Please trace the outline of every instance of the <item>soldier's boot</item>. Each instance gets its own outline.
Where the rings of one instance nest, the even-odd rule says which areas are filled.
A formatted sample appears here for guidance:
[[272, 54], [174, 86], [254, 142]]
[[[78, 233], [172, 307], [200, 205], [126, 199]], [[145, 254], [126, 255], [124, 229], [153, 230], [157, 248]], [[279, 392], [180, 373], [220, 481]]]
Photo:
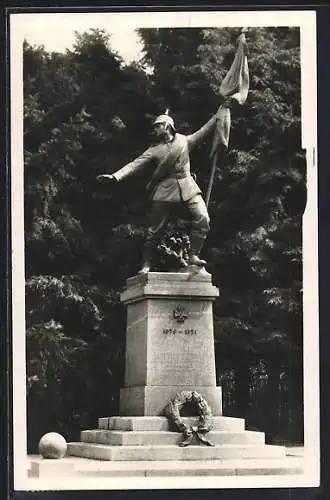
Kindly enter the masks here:
[[189, 265], [193, 265], [201, 267], [203, 267], [208, 263], [204, 260], [199, 258], [200, 257], [196, 255], [192, 255], [189, 259]]
[[199, 254], [205, 240], [205, 237], [203, 237], [194, 233], [193, 232], [190, 236], [190, 241], [191, 245], [189, 255], [189, 259], [188, 264], [191, 265], [201, 267], [203, 267], [208, 263], [204, 260], [200, 259]]
[[146, 263], [144, 263], [142, 267], [138, 272], [138, 274], [146, 274], [150, 271], [151, 265]]
[[153, 247], [151, 242], [147, 241], [144, 248], [143, 257], [143, 261], [142, 266], [138, 274], [147, 274], [150, 270], [152, 266], [152, 253]]
[[148, 274], [150, 271], [150, 267], [146, 265], [142, 267], [138, 272], [138, 274], [142, 275], [143, 274]]

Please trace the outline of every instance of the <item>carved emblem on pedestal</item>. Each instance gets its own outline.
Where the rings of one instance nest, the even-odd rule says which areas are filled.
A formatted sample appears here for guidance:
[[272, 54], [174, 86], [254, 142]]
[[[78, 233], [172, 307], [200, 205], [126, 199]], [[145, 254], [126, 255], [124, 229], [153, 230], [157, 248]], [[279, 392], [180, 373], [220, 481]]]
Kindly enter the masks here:
[[178, 323], [184, 323], [184, 321], [188, 318], [188, 314], [185, 308], [181, 307], [182, 306], [177, 306], [173, 311], [173, 317], [177, 322]]

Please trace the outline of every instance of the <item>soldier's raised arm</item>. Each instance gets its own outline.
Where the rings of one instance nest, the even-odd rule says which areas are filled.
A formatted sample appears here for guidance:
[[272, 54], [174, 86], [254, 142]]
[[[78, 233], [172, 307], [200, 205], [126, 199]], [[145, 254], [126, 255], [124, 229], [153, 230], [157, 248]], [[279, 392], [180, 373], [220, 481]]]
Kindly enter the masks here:
[[210, 120], [207, 121], [202, 127], [192, 134], [188, 135], [187, 137], [189, 149], [191, 149], [201, 142], [213, 128], [216, 122], [216, 115], [213, 115]]
[[226, 99], [223, 103], [218, 109], [216, 113], [198, 130], [192, 134], [188, 135], [187, 137], [189, 149], [191, 149], [199, 143], [213, 130], [215, 125], [221, 108], [224, 107], [230, 107], [232, 103], [231, 103], [230, 99]]
[[97, 176], [97, 180], [102, 181], [107, 181], [107, 180], [117, 182], [122, 180], [132, 175], [144, 167], [155, 158], [154, 149], [155, 148], [151, 147], [146, 149], [143, 153], [134, 160], [123, 166], [122, 168], [111, 174], [105, 174]]

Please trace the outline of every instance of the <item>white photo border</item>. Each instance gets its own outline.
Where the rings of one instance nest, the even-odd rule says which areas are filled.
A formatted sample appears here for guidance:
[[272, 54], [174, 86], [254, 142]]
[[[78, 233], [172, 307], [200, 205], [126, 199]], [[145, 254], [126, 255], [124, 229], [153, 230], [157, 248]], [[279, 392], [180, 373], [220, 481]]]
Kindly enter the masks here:
[[[319, 358], [318, 225], [317, 117], [316, 10], [235, 11], [161, 12], [128, 12], [26, 13], [10, 13], [10, 26], [11, 155], [12, 273], [12, 317], [13, 395], [13, 470], [15, 491], [78, 490], [180, 489], [316, 487], [320, 485], [320, 459]], [[251, 477], [201, 477], [131, 478], [127, 477], [109, 478], [62, 478], [60, 483], [57, 478], [32, 479], [27, 476], [26, 389], [25, 322], [24, 224], [23, 85], [22, 60], [23, 53], [24, 27], [38, 16], [52, 16], [55, 27], [63, 14], [76, 19], [80, 16], [88, 16], [92, 27], [106, 27], [111, 33], [111, 25], [122, 23], [127, 28], [150, 27], [261, 27], [292, 26], [300, 28], [301, 38], [301, 74], [302, 132], [301, 147], [306, 150], [307, 164], [307, 203], [303, 218], [303, 281], [304, 285], [303, 302], [304, 344], [304, 473], [299, 477], [275, 477], [271, 476]], [[42, 30], [41, 17], [38, 24]]]

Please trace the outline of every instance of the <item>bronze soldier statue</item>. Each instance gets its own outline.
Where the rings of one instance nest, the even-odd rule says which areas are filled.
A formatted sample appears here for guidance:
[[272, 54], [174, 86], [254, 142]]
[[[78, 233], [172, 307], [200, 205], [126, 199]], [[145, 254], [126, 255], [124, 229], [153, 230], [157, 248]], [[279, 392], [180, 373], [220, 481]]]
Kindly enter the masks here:
[[[150, 181], [146, 187], [152, 192], [150, 197], [152, 204], [149, 225], [144, 250], [143, 264], [140, 273], [146, 273], [150, 271], [152, 264], [152, 256], [155, 242], [165, 225], [170, 215], [179, 205], [185, 208], [191, 222], [190, 241], [191, 247], [188, 265], [202, 267], [207, 263], [200, 259], [199, 255], [210, 228], [208, 211], [200, 189], [191, 174], [189, 154], [195, 146], [199, 143], [214, 129], [218, 116], [219, 110], [200, 129], [189, 135], [177, 133], [173, 119], [166, 112], [155, 119], [153, 123], [153, 134], [155, 138], [155, 143], [147, 149], [137, 158], [112, 174], [105, 174], [97, 176], [97, 181], [116, 183], [130, 176], [148, 164], [152, 162], [155, 167]], [[231, 103], [228, 99], [228, 108]], [[226, 101], [222, 105], [226, 105]]]

